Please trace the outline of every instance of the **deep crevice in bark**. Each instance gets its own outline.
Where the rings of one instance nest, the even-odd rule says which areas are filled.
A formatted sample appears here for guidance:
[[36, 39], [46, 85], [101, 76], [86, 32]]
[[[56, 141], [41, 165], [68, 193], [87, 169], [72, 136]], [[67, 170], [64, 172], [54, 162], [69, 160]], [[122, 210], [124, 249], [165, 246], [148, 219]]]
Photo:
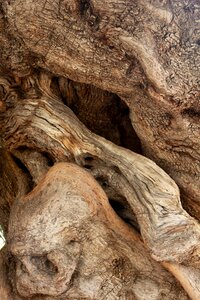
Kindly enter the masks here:
[[110, 204], [113, 209], [117, 214], [124, 222], [130, 226], [134, 227], [135, 230], [139, 233], [140, 233], [140, 231], [138, 223], [135, 215], [132, 209], [125, 198], [122, 197], [115, 199], [108, 198]]
[[140, 140], [133, 127], [129, 115], [129, 109], [125, 102], [117, 95], [100, 89], [92, 85], [80, 83], [64, 78], [53, 77], [50, 86], [53, 94], [62, 99], [63, 102], [73, 111], [82, 123], [91, 131], [123, 147], [131, 150], [137, 153], [142, 153]]
[[30, 192], [33, 188], [35, 184], [34, 185], [33, 179], [28, 169], [25, 165], [18, 157], [11, 153], [11, 156], [13, 160], [17, 166], [23, 173], [24, 174], [27, 181], [28, 185], [29, 188], [27, 192]]
[[137, 220], [137, 219], [133, 211], [126, 198], [121, 194], [110, 184], [108, 179], [107, 176], [109, 172], [109, 170], [113, 170], [115, 172], [120, 174], [120, 170], [115, 166], [109, 165], [107, 164], [102, 160], [89, 154], [85, 154], [84, 156], [79, 158], [78, 164], [79, 164], [89, 171], [92, 174], [103, 189], [108, 197], [110, 205], [120, 218], [129, 225], [134, 227], [136, 231], [140, 232], [139, 226]]
[[49, 167], [53, 166], [55, 162], [54, 160], [48, 152], [41, 152], [42, 156], [46, 158], [47, 164]]

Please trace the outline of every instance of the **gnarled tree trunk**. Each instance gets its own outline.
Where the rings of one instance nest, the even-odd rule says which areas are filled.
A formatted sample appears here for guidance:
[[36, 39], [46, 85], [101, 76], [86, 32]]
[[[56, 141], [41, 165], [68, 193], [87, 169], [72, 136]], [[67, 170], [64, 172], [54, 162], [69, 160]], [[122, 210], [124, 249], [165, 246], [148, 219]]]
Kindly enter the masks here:
[[129, 299], [200, 299], [200, 258], [199, 151], [199, 118], [200, 114], [199, 97], [199, 58], [200, 4], [199, 0], [183, 1], [170, 0], [158, 1], [147, 1], [47, 0], [1, 0], [0, 5], [0, 39], [1, 43], [0, 86], [0, 126], [1, 130], [0, 149], [1, 156], [0, 167], [0, 223], [3, 227], [7, 242], [0, 254], [0, 294], [2, 299], [64, 300], [71, 299]]

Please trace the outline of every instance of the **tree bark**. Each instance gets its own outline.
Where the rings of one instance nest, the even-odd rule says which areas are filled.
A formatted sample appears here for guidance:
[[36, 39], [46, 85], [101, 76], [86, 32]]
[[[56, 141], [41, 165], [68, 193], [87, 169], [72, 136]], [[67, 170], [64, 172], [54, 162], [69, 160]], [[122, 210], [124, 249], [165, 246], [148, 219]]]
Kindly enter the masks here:
[[[0, 35], [1, 45], [0, 85], [1, 171], [0, 222], [4, 229], [8, 242], [5, 250], [0, 252], [0, 291], [5, 299], [104, 299], [200, 299], [199, 278], [200, 221], [199, 196], [199, 72], [200, 58], [199, 54], [200, 4], [198, 0], [188, 1], [144, 1], [118, 0], [112, 1], [82, 0], [70, 1], [8, 0], [0, 2]], [[71, 242], [75, 230], [77, 235], [72, 247]], [[68, 224], [63, 228], [60, 224]]]

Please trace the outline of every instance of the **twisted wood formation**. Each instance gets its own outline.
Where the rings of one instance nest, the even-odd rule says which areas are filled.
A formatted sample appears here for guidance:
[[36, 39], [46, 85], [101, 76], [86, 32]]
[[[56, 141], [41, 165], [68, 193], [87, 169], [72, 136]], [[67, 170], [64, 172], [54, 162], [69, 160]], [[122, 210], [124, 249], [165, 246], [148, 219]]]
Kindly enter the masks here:
[[[148, 256], [147, 252], [176, 276], [192, 299], [199, 299], [199, 223], [200, 218], [199, 201], [199, 60], [199, 25], [200, 5], [198, 0], [186, 1], [160, 1], [126, 0], [118, 1], [78, 0], [74, 1], [42, 0], [5, 0], [0, 2], [0, 39], [1, 43], [0, 56], [0, 115], [2, 167], [1, 193], [0, 198], [1, 209], [0, 216], [7, 228], [8, 204], [11, 206], [15, 198], [22, 199], [36, 184], [40, 187], [43, 176], [54, 163], [61, 161], [70, 162], [88, 170], [105, 191], [109, 200], [125, 204], [129, 212], [129, 218], [140, 232], [145, 247], [137, 241], [142, 253]], [[158, 272], [165, 290], [164, 294], [175, 299], [186, 297], [169, 274], [150, 259], [151, 263], [160, 268]], [[13, 283], [15, 298], [23, 296], [27, 297], [42, 290], [35, 282], [28, 292], [24, 287], [19, 288]], [[119, 104], [120, 110], [127, 105], [134, 130], [130, 127], [124, 113], [120, 115], [116, 107], [110, 115], [106, 109], [111, 102]], [[81, 123], [67, 106], [71, 107], [86, 126], [92, 129], [92, 124], [98, 117], [98, 111], [103, 112], [96, 122], [95, 132], [106, 137], [109, 141], [91, 132]], [[2, 271], [2, 295], [11, 299], [11, 295]], [[57, 290], [54, 285], [50, 290], [51, 295], [44, 297], [61, 297], [64, 282]], [[120, 234], [122, 248], [127, 249], [120, 230], [126, 225], [116, 226], [116, 235]], [[157, 299], [161, 299], [161, 288], [157, 288], [150, 293]], [[144, 294], [128, 294], [125, 299], [143, 298]], [[48, 278], [45, 277], [42, 293], [47, 293]], [[123, 124], [123, 131], [114, 120], [117, 116]], [[138, 144], [126, 144], [132, 135]], [[172, 284], [168, 287], [164, 286], [165, 275]], [[180, 201], [179, 190], [176, 183], [180, 188], [184, 210]], [[133, 240], [130, 246], [130, 253], [134, 253]], [[125, 146], [135, 152], [121, 148], [115, 144]], [[128, 138], [121, 142], [124, 131]], [[7, 267], [1, 258], [3, 271]], [[140, 139], [141, 147], [136, 135], [135, 131]], [[163, 170], [167, 172], [175, 181], [170, 178]], [[113, 225], [117, 218], [112, 217]], [[142, 153], [150, 159], [136, 153]], [[64, 272], [73, 273], [73, 269]], [[112, 298], [108, 291], [108, 300]], [[86, 87], [83, 83], [92, 85]], [[101, 130], [106, 126], [107, 130]]]

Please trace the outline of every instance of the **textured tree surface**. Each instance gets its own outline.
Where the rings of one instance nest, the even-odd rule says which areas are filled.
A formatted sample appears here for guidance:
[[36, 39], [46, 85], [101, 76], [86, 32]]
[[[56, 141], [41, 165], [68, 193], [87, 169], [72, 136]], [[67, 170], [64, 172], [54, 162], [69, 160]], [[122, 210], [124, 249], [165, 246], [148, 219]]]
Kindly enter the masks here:
[[200, 60], [200, 0], [194, 0], [101, 0], [0, 0], [0, 166], [0, 224], [4, 228], [7, 244], [0, 252], [0, 299], [5, 300], [73, 300], [77, 299], [110, 300], [119, 299], [123, 300], [200, 299], [200, 188], [199, 184], [200, 132], [199, 122], [200, 112], [199, 96]]

